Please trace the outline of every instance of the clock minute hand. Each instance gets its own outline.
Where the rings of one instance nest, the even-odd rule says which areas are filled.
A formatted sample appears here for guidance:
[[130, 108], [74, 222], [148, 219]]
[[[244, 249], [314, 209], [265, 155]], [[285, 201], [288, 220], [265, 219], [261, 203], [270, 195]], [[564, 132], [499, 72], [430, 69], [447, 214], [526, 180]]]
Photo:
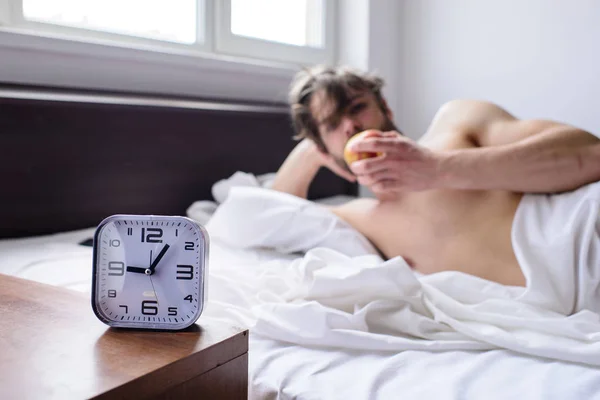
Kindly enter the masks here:
[[156, 267], [165, 254], [169, 248], [170, 247], [169, 244], [165, 244], [165, 245], [160, 252], [153, 262], [151, 264], [149, 268], [152, 274], [154, 271]]

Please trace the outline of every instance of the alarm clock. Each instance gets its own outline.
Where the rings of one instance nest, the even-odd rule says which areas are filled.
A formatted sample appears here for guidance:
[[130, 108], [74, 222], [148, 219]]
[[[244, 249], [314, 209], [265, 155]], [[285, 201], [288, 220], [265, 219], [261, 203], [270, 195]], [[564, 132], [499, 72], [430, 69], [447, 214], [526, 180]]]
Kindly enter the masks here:
[[205, 229], [189, 218], [177, 216], [133, 215], [113, 215], [103, 220], [96, 229], [93, 244], [92, 308], [96, 316], [103, 322], [112, 327], [175, 330], [183, 329], [195, 323], [202, 311], [206, 302], [207, 290], [206, 285], [208, 265], [209, 237]]

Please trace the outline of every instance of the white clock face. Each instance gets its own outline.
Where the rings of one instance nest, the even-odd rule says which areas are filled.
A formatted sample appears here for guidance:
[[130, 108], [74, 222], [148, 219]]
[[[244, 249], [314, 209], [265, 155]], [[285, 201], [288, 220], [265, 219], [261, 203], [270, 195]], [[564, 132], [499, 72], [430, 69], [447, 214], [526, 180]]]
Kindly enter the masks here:
[[189, 219], [181, 217], [126, 215], [117, 215], [105, 219], [96, 230], [94, 241], [94, 270], [92, 294], [92, 304], [97, 317], [111, 326], [159, 329], [182, 329], [194, 323], [202, 311], [205, 298], [205, 274], [208, 252], [208, 236], [205, 230]]

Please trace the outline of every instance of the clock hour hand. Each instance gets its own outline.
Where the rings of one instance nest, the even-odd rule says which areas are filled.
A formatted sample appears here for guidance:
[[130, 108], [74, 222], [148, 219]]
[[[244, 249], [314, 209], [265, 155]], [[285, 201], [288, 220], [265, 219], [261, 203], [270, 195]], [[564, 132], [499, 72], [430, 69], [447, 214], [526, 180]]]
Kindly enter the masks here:
[[155, 272], [154, 271], [156, 267], [165, 254], [169, 248], [170, 246], [167, 244], [165, 244], [165, 245], [161, 250], [156, 258], [151, 264], [149, 268], [151, 274]]
[[142, 273], [144, 274], [146, 270], [146, 268], [142, 268], [133, 266], [127, 266], [126, 270], [127, 272]]

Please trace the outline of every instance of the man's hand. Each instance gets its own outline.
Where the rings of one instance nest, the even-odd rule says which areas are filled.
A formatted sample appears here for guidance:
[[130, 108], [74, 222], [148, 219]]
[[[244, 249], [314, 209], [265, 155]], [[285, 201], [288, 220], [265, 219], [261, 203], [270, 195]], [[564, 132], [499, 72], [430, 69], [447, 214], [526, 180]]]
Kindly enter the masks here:
[[352, 182], [356, 182], [357, 179], [354, 175], [338, 164], [334, 158], [334, 157], [329, 154], [322, 152], [311, 140], [310, 142], [313, 147], [312, 151], [316, 152], [321, 166], [327, 168], [337, 175], [348, 181]]
[[434, 152], [419, 145], [413, 141], [393, 132], [383, 132], [382, 137], [370, 137], [352, 144], [350, 150], [358, 152], [383, 152], [381, 156], [357, 161], [352, 163], [350, 168], [358, 176], [358, 182], [368, 187], [380, 198], [388, 198], [395, 193], [405, 191], [418, 191], [431, 189], [436, 186], [440, 178], [439, 165], [439, 158]]

